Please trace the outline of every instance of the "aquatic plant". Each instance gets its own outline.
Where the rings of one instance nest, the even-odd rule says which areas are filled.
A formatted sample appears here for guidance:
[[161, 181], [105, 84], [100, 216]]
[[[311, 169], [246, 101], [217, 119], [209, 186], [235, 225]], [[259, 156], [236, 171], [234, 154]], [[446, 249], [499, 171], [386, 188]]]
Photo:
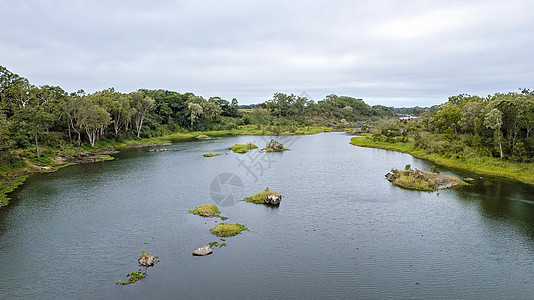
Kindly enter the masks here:
[[119, 281], [115, 283], [117, 284], [124, 285], [136, 283], [138, 281], [146, 277], [146, 271], [144, 271], [141, 269], [137, 270], [139, 271], [135, 271], [127, 274], [126, 276], [129, 277], [128, 281]]

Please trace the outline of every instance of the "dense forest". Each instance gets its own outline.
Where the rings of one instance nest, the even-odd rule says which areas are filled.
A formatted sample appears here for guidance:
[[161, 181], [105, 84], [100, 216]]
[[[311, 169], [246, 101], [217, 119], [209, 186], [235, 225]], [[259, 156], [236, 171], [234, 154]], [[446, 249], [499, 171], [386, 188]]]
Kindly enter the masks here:
[[239, 110], [237, 99], [227, 100], [217, 97], [204, 98], [190, 93], [179, 93], [174, 91], [141, 89], [130, 93], [121, 93], [112, 88], [87, 94], [82, 90], [70, 93], [57, 86], [34, 86], [26, 79], [0, 66], [0, 148], [3, 162], [10, 157], [9, 150], [33, 148], [36, 158], [41, 156], [40, 147], [54, 148], [87, 144], [94, 146], [99, 139], [111, 139], [118, 140], [130, 137], [149, 137], [184, 131], [213, 130], [230, 130], [242, 125], [252, 124], [289, 127], [322, 125], [333, 126], [347, 126], [354, 121], [384, 118], [390, 118], [396, 116], [393, 108], [378, 105], [371, 107], [362, 100], [350, 97], [330, 95], [323, 100], [315, 102], [305, 97], [276, 93], [272, 98], [247, 110]]
[[380, 131], [373, 133], [372, 137], [375, 141], [396, 142], [411, 142], [415, 148], [424, 150], [428, 153], [434, 153], [454, 158], [471, 157], [495, 157], [518, 162], [532, 162], [534, 158], [534, 92], [523, 88], [520, 92], [500, 93], [485, 97], [474, 96], [463, 94], [450, 97], [446, 103], [423, 112], [420, 119], [409, 121], [399, 121], [383, 125]]

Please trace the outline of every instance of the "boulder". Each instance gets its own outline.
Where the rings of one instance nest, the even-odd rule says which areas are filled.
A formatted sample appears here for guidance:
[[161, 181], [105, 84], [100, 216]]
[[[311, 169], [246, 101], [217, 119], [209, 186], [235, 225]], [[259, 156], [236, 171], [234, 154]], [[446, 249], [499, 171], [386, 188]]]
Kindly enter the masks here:
[[198, 248], [193, 251], [193, 256], [205, 256], [210, 254], [214, 251], [212, 249], [209, 245], [205, 245], [203, 246]]
[[142, 254], [138, 261], [138, 265], [144, 267], [150, 267], [154, 265], [155, 263], [155, 256], [149, 255], [144, 255]]
[[282, 196], [279, 194], [272, 194], [274, 195], [269, 195], [264, 199], [265, 204], [275, 205], [279, 205], [282, 199]]

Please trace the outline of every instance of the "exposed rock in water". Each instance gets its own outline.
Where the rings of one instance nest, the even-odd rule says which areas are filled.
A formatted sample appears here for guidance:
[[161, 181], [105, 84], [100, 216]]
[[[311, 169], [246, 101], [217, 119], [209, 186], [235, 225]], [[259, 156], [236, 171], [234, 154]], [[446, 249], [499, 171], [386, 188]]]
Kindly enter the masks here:
[[264, 191], [253, 195], [249, 197], [245, 197], [245, 198], [241, 200], [244, 201], [257, 204], [278, 205], [279, 205], [282, 199], [282, 195], [275, 191], [270, 189], [267, 187]]
[[267, 144], [265, 148], [262, 149], [262, 151], [267, 152], [279, 152], [288, 150], [290, 149], [287, 149], [279, 142], [273, 139], [272, 138], [268, 144]]
[[264, 200], [266, 204], [275, 205], [279, 205], [282, 199], [282, 196], [279, 194], [274, 194], [272, 195], [268, 195]]
[[395, 169], [385, 175], [386, 179], [395, 185], [403, 188], [426, 191], [431, 191], [445, 189], [461, 185], [466, 185], [466, 183], [460, 179], [453, 176], [442, 174], [438, 172], [423, 171], [416, 168], [414, 169], [397, 170]]
[[150, 149], [149, 152], [162, 152], [173, 151], [177, 151], [172, 149], [166, 148], [159, 148], [157, 149]]
[[205, 256], [211, 254], [212, 254], [213, 250], [212, 249], [209, 245], [204, 245], [204, 246], [197, 248], [192, 252], [193, 256]]
[[138, 261], [138, 265], [144, 267], [149, 267], [153, 266], [156, 262], [156, 257], [154, 256], [143, 252], [140, 257]]

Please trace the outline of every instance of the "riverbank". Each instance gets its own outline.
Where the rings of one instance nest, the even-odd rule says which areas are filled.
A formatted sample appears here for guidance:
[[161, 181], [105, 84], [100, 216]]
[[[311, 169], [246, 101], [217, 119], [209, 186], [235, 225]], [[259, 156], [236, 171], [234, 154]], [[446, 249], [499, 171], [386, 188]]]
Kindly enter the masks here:
[[64, 167], [76, 164], [100, 162], [114, 159], [110, 154], [117, 153], [120, 149], [145, 147], [166, 146], [176, 142], [199, 140], [241, 135], [307, 135], [333, 131], [331, 127], [319, 126], [304, 126], [288, 130], [284, 127], [249, 125], [245, 125], [232, 130], [210, 131], [178, 132], [157, 137], [143, 138], [130, 138], [118, 141], [114, 140], [101, 140], [96, 143], [94, 148], [84, 145], [80, 147], [68, 146], [61, 149], [41, 148], [42, 155], [39, 159], [35, 157], [33, 148], [14, 150], [10, 162], [0, 165], [0, 208], [7, 206], [10, 199], [7, 195], [19, 187], [32, 173], [41, 173], [54, 172]]
[[376, 142], [371, 140], [364, 136], [352, 137], [350, 144], [357, 146], [383, 149], [388, 150], [397, 151], [409, 154], [417, 158], [426, 160], [445, 167], [453, 168], [483, 175], [487, 175], [509, 179], [529, 184], [534, 184], [534, 167], [532, 164], [511, 162], [497, 158], [487, 157], [465, 157], [461, 158], [447, 157], [435, 153], [429, 154], [422, 150], [415, 148], [412, 143], [398, 143]]

